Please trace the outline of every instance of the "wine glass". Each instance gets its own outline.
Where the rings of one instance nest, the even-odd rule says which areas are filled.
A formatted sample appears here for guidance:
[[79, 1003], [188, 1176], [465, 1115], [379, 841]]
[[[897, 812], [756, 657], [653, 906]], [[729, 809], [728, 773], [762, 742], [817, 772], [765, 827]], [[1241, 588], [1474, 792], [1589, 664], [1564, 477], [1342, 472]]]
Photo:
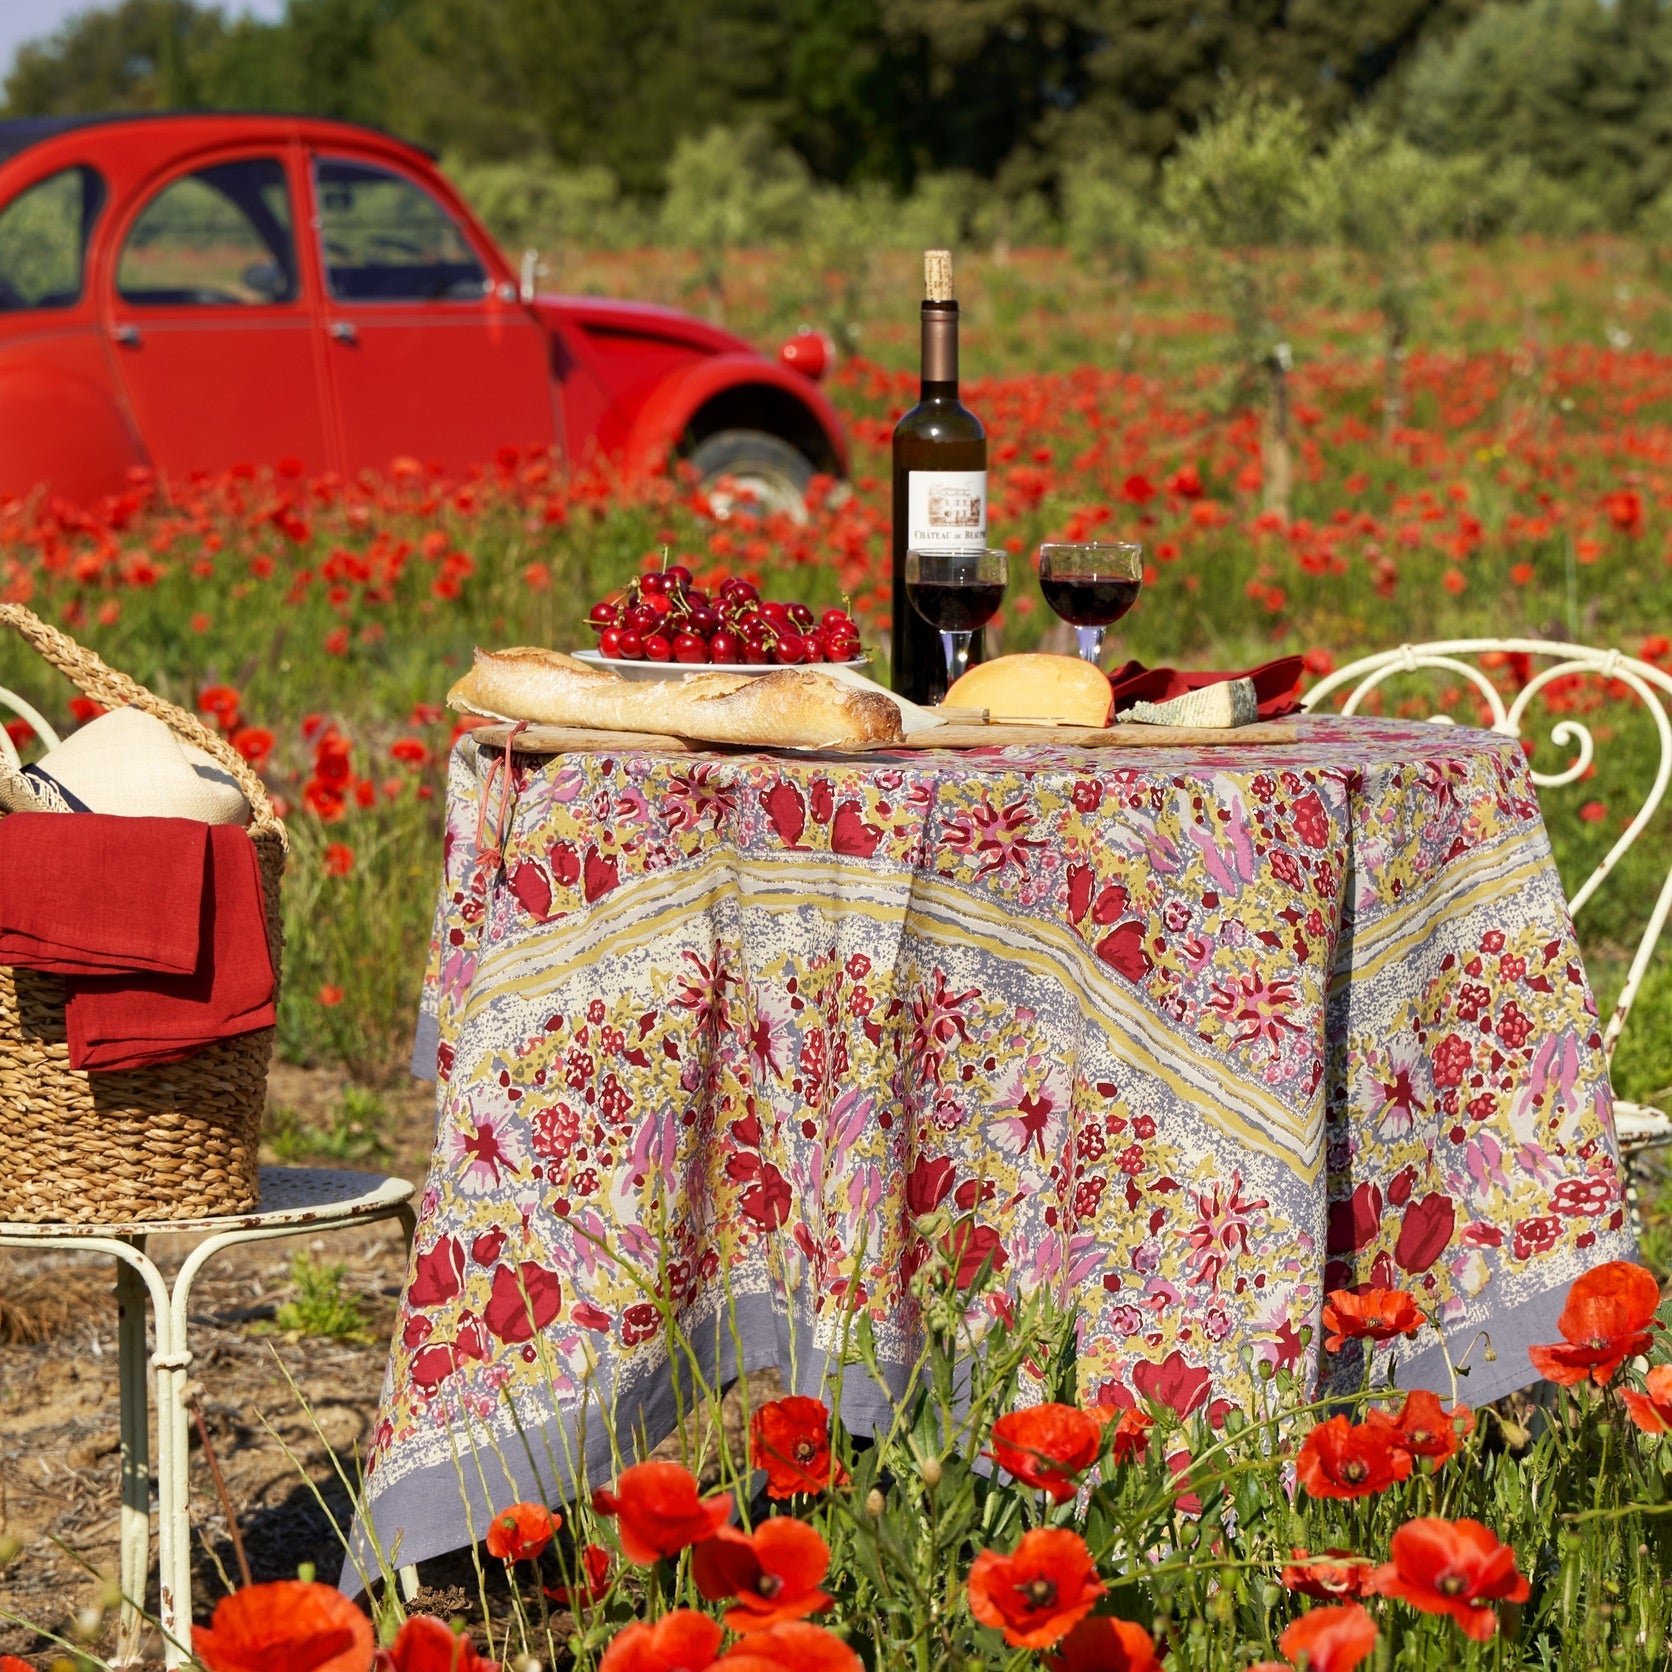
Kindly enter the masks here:
[[967, 668], [970, 642], [974, 632], [988, 623], [1002, 602], [1007, 582], [1007, 554], [1001, 549], [976, 548], [960, 551], [933, 551], [911, 550], [907, 553], [905, 574], [907, 595], [917, 614], [939, 631], [946, 657], [948, 688]]
[[1079, 656], [1093, 665], [1101, 665], [1106, 627], [1122, 618], [1136, 602], [1144, 580], [1143, 546], [1124, 542], [1090, 543], [1047, 543], [1040, 545], [1038, 574], [1043, 595], [1051, 610], [1076, 628]]

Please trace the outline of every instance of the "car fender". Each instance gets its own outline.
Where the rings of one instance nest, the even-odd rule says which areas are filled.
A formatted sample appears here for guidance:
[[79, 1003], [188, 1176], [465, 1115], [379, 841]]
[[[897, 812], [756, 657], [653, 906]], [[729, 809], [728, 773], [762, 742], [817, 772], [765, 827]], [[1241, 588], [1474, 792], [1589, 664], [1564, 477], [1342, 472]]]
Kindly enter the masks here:
[[711, 356], [674, 372], [653, 389], [635, 414], [623, 454], [623, 464], [630, 478], [651, 474], [662, 469], [705, 408], [726, 397], [728, 411], [747, 413], [753, 395], [764, 414], [796, 414], [805, 429], [803, 436], [785, 433], [786, 426], [767, 415], [760, 422], [716, 423], [711, 428], [748, 427], [766, 429], [808, 452], [812, 441], [825, 456], [813, 462], [835, 475], [846, 476], [849, 461], [847, 440], [838, 414], [828, 398], [802, 374], [752, 353], [732, 353]]
[[131, 471], [148, 462], [121, 408], [106, 387], [60, 367], [0, 364], [0, 498], [22, 497], [42, 487], [52, 494], [86, 503], [129, 487]]

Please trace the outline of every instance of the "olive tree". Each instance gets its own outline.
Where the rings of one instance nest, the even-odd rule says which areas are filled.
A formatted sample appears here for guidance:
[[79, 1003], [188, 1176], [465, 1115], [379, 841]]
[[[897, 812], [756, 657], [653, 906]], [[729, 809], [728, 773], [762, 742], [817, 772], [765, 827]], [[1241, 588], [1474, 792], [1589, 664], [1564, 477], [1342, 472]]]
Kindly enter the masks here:
[[1062, 188], [1064, 238], [1068, 249], [1082, 265], [1101, 275], [1117, 295], [1120, 314], [1119, 351], [1124, 362], [1133, 347], [1133, 318], [1136, 286], [1146, 277], [1151, 256], [1162, 240], [1155, 211], [1142, 190], [1132, 160], [1115, 151], [1099, 150], [1082, 157], [1063, 172]]

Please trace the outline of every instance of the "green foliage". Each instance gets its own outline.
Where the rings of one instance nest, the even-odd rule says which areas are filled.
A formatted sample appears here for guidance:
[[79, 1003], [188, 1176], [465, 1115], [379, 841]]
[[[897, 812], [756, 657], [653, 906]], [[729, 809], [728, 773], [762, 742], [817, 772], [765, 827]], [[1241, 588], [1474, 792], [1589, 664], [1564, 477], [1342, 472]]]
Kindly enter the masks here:
[[302, 1251], [292, 1257], [289, 1276], [296, 1294], [277, 1308], [273, 1323], [278, 1330], [300, 1336], [363, 1343], [372, 1339], [358, 1300], [343, 1289], [347, 1268], [343, 1263], [321, 1261]]
[[512, 254], [531, 247], [550, 259], [571, 248], [609, 249], [633, 247], [647, 242], [654, 222], [634, 204], [624, 198], [617, 178], [602, 164], [567, 168], [538, 153], [500, 161], [472, 162], [462, 156], [443, 159], [446, 173], [506, 250]]
[[388, 1108], [380, 1095], [370, 1088], [351, 1084], [344, 1091], [325, 1126], [305, 1122], [295, 1109], [282, 1106], [268, 1110], [266, 1137], [279, 1161], [288, 1164], [324, 1160], [347, 1165], [382, 1162], [389, 1158]]

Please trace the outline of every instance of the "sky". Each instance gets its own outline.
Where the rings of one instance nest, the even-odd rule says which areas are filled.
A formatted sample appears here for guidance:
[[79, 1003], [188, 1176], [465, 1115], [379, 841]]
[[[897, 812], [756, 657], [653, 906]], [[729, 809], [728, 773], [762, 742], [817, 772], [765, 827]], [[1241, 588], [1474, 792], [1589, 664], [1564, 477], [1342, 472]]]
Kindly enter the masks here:
[[[88, 0], [0, 0], [0, 76], [9, 70], [18, 47], [26, 41], [53, 34], [70, 17], [91, 7]], [[223, 8], [230, 13], [248, 12], [265, 17], [275, 17], [283, 11], [283, 0], [235, 0]]]

